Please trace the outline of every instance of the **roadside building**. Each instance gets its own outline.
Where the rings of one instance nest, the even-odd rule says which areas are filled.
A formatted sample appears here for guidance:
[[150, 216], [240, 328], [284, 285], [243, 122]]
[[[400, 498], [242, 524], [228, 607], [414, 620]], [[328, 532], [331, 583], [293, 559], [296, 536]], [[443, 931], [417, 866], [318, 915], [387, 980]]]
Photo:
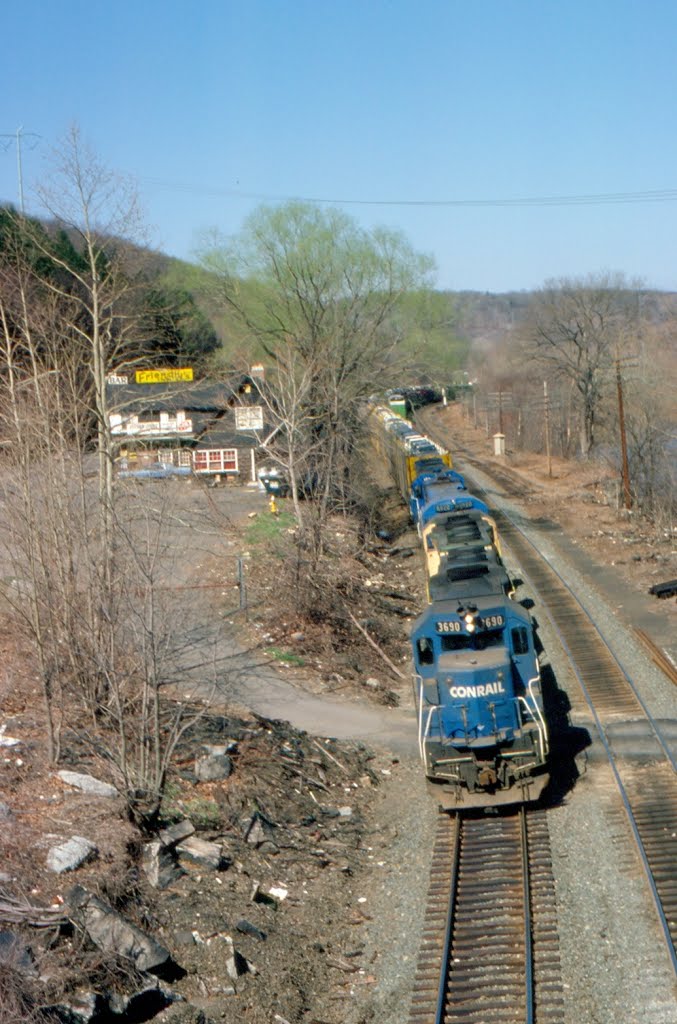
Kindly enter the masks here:
[[125, 474], [162, 475], [162, 466], [170, 476], [173, 468], [188, 468], [196, 475], [254, 483], [257, 478], [257, 448], [271, 429], [264, 423], [264, 409], [254, 376], [243, 374], [227, 382], [178, 380], [155, 383], [129, 382], [129, 378], [116, 375], [108, 379], [107, 392], [110, 427], [116, 447], [116, 467]]

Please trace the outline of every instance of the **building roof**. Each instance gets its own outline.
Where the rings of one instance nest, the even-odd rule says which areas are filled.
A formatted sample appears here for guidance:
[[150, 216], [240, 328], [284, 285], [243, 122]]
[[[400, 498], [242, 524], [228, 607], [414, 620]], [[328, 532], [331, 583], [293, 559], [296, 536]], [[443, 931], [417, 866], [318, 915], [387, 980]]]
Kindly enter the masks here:
[[209, 381], [145, 384], [107, 385], [106, 389], [109, 411], [131, 413], [142, 411], [147, 412], [174, 412], [178, 410], [189, 412], [216, 413], [225, 411], [236, 397], [247, 400], [250, 396], [242, 394], [247, 383], [252, 385], [251, 401], [255, 402], [258, 398], [255, 381], [245, 373], [226, 383]]
[[250, 431], [244, 432], [235, 430], [217, 422], [195, 437], [195, 447], [200, 448], [258, 448], [259, 442], [256, 436]]

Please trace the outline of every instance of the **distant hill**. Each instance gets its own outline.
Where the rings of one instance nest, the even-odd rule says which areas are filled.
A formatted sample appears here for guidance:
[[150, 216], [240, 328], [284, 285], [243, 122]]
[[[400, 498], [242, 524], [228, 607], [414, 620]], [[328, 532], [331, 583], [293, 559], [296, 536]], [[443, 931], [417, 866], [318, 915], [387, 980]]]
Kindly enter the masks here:
[[[455, 332], [473, 348], [489, 349], [497, 345], [525, 321], [530, 303], [538, 292], [532, 291], [520, 291], [501, 293], [461, 291], [447, 292], [455, 312]], [[643, 324], [653, 326], [659, 326], [677, 318], [677, 292], [642, 290], [636, 294]]]

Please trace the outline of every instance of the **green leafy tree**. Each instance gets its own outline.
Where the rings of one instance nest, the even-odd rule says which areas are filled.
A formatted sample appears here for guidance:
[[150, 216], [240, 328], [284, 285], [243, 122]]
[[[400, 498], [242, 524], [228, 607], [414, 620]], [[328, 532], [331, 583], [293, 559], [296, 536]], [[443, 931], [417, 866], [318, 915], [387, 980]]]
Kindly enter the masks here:
[[407, 328], [404, 343], [404, 350], [419, 382], [445, 384], [451, 381], [455, 373], [466, 365], [470, 347], [468, 340], [460, 337], [460, 327], [455, 298], [451, 293], [423, 289], [406, 295], [403, 300], [403, 317]]
[[[219, 277], [221, 300], [273, 363], [272, 388], [282, 394], [296, 396], [294, 413], [296, 458], [292, 488], [295, 494], [302, 483], [299, 472], [313, 485], [317, 515], [311, 548], [321, 550], [321, 534], [328, 511], [348, 501], [350, 455], [360, 435], [360, 405], [367, 396], [402, 375], [402, 344], [415, 323], [407, 313], [406, 298], [426, 284], [433, 265], [429, 257], [416, 253], [401, 233], [381, 228], [365, 231], [344, 213], [296, 201], [277, 207], [261, 207], [250, 216], [241, 234], [229, 243], [211, 247], [202, 254], [203, 266]], [[291, 412], [288, 408], [280, 414], [281, 434], [284, 438]]]

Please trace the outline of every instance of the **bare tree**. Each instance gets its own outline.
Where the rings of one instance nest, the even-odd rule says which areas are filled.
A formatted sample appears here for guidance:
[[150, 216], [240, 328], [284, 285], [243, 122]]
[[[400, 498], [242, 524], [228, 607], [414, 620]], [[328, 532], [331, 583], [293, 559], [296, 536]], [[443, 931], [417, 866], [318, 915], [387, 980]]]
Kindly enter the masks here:
[[[44, 242], [41, 233], [34, 234], [33, 242], [58, 272], [44, 276], [45, 286], [70, 308], [69, 327], [85, 355], [93, 401], [91, 405], [95, 420], [99, 466], [99, 502], [104, 541], [109, 538], [112, 509], [113, 449], [106, 394], [106, 378], [111, 371], [123, 365], [130, 352], [129, 337], [139, 319], [130, 315], [130, 293], [137, 287], [140, 219], [137, 195], [132, 183], [106, 168], [83, 142], [78, 128], [74, 125], [55, 154], [48, 185], [37, 190], [46, 211], [62, 232], [62, 238], [76, 240], [75, 253]], [[137, 239], [137, 245], [127, 245], [129, 238]], [[106, 551], [112, 546], [104, 542]]]
[[628, 338], [631, 326], [637, 327], [637, 285], [629, 283], [622, 275], [603, 274], [579, 279], [565, 279], [547, 282], [533, 298], [526, 327], [527, 351], [548, 376], [568, 381], [576, 396], [580, 418], [580, 450], [586, 457], [596, 442], [596, 431], [606, 389], [609, 385], [609, 371], [618, 347]]
[[[624, 424], [633, 506], [659, 526], [671, 528], [675, 518], [677, 489], [677, 468], [675, 462], [675, 408], [674, 381], [677, 362], [673, 341], [675, 325], [668, 315], [661, 323], [644, 322], [641, 326], [641, 335], [632, 338], [631, 358], [617, 360], [617, 372], [621, 375], [624, 410]], [[611, 437], [618, 439], [621, 428], [618, 404], [614, 402], [610, 418]], [[611, 447], [616, 468], [620, 469], [620, 454], [617, 442]]]
[[63, 731], [78, 735], [94, 757], [105, 758], [134, 818], [150, 822], [157, 816], [171, 754], [188, 720], [178, 685], [188, 679], [203, 692], [214, 676], [215, 655], [185, 624], [185, 609], [164, 594], [162, 575], [167, 572], [164, 508], [140, 507], [112, 478], [113, 452], [105, 389], [106, 374], [127, 354], [126, 341], [133, 324], [134, 303], [128, 300], [135, 283], [122, 242], [101, 231], [99, 218], [107, 208], [114, 215], [134, 208], [116, 198], [110, 179], [98, 164], [83, 165], [77, 134], [70, 137], [65, 168], [82, 220], [66, 203], [69, 236], [54, 236], [17, 217], [13, 236], [0, 250], [0, 551], [4, 599], [35, 654], [43, 689], [50, 759], [59, 760]]

